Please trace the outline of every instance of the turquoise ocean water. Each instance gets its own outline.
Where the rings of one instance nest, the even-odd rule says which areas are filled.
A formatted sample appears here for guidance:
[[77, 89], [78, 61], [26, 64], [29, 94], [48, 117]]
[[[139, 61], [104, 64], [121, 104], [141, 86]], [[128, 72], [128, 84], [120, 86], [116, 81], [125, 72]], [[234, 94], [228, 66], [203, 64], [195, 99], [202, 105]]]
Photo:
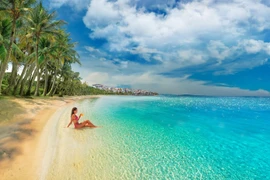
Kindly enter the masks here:
[[61, 166], [66, 165], [73, 175], [65, 177], [81, 177], [81, 179], [177, 179], [230, 179], [234, 180], [241, 179], [260, 179], [265, 180], [270, 179], [270, 98], [211, 97], [176, 97], [162, 96], [150, 97], [107, 96], [92, 100], [88, 99], [76, 104], [81, 112], [94, 123], [104, 127], [97, 129], [70, 130], [64, 142], [70, 145], [65, 147], [68, 151], [69, 160], [60, 159], [62, 149], [54, 152], [56, 157], [47, 180], [61, 174]]

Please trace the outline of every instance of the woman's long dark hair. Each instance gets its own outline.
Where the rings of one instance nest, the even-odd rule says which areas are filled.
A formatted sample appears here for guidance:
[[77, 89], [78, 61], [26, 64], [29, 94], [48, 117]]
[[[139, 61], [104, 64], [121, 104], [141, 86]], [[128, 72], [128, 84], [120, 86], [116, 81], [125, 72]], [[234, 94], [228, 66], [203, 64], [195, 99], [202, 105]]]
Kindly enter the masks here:
[[75, 107], [73, 107], [71, 112], [71, 116], [75, 113], [73, 112], [77, 110], [77, 108]]

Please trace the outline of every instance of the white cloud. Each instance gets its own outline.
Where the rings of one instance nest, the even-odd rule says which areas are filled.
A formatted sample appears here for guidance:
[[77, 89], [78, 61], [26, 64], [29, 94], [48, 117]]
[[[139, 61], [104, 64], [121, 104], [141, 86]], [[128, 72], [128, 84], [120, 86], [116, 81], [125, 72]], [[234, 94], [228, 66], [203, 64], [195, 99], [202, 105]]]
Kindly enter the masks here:
[[[124, 60], [115, 59], [109, 60], [104, 58], [100, 59], [94, 56], [90, 56], [92, 57], [88, 57], [90, 63], [85, 63], [83, 67], [75, 67], [75, 70], [80, 72], [83, 78], [83, 81], [86, 81], [89, 85], [99, 83], [111, 86], [116, 86], [121, 84], [125, 84], [129, 85], [133, 88], [138, 89], [145, 89], [154, 91], [158, 91], [160, 93], [185, 94], [193, 94], [210, 95], [223, 96], [221, 95], [230, 96], [270, 96], [269, 92], [262, 90], [253, 91], [241, 89], [236, 87], [228, 87], [211, 85], [210, 86], [208, 82], [191, 80], [189, 78], [189, 74], [186, 74], [181, 77], [175, 77], [175, 78], [163, 76], [160, 73], [172, 68], [173, 65], [167, 66], [161, 66], [157, 65], [149, 67], [145, 65], [141, 65], [137, 63]], [[226, 72], [221, 73], [229, 74], [232, 66], [234, 66], [233, 69], [238, 69], [243, 67], [250, 66], [250, 62], [256, 63], [256, 61], [244, 61], [243, 63], [233, 64], [229, 64], [225, 66]], [[261, 63], [265, 63], [266, 61], [262, 59]], [[251, 66], [258, 66], [256, 64]], [[84, 62], [87, 60], [85, 58]]]
[[[166, 16], [146, 11], [145, 8], [138, 8], [135, 3], [130, 0], [118, 0], [114, 1], [102, 0], [92, 0], [83, 19], [86, 26], [93, 31], [90, 36], [92, 38], [104, 38], [108, 40], [109, 51], [119, 53], [128, 51], [134, 54], [138, 54], [147, 61], [156, 60], [162, 62], [162, 68], [156, 67], [156, 69], [171, 70], [204, 63], [215, 60], [218, 66], [231, 57], [237, 57], [245, 53], [250, 53], [264, 49], [265, 52], [269, 53], [270, 49], [268, 45], [263, 47], [257, 46], [251, 41], [245, 45], [244, 40], [249, 36], [251, 29], [254, 33], [270, 28], [270, 22], [268, 18], [270, 14], [270, 7], [257, 0], [256, 1], [250, 0], [243, 1], [239, 0], [222, 1], [204, 0], [193, 1], [188, 3], [179, 3], [173, 8], [167, 4], [163, 4], [167, 13]], [[250, 64], [249, 68], [254, 67], [261, 63], [261, 59], [253, 59], [256, 62], [246, 63], [246, 65]], [[231, 69], [232, 73], [237, 69]], [[134, 43], [138, 46], [134, 48]], [[248, 47], [251, 43], [252, 47]]]
[[245, 40], [239, 44], [243, 46], [247, 53], [251, 54], [255, 54], [260, 52], [264, 52], [268, 54], [269, 56], [270, 54], [270, 43], [266, 43], [260, 40], [248, 39], [250, 40]]
[[[240, 61], [234, 61], [223, 65], [223, 69], [215, 72], [215, 75], [227, 74], [235, 74], [235, 72], [238, 72], [245, 69], [251, 69], [259, 66], [264, 65], [268, 62], [268, 58], [261, 58], [257, 59], [253, 58], [245, 58], [244, 60]], [[241, 78], [246, 78], [244, 77], [238, 77]]]
[[194, 65], [201, 64], [205, 62], [207, 58], [205, 54], [206, 53], [200, 52], [202, 51], [190, 50], [180, 50], [179, 52], [178, 50], [179, 59], [179, 63], [187, 65]]
[[[147, 48], [167, 50], [169, 48], [178, 48], [182, 45], [188, 43], [198, 43], [198, 38], [210, 36], [221, 36], [225, 38], [231, 39], [242, 36], [246, 33], [246, 29], [253, 28], [260, 30], [269, 29], [270, 25], [268, 19], [270, 8], [259, 1], [252, 1], [250, 0], [244, 1], [235, 0], [228, 3], [212, 3], [212, 1], [195, 1], [188, 3], [179, 3], [177, 7], [172, 9], [167, 9], [167, 15], [165, 16], [156, 14], [152, 12], [147, 12], [142, 9], [136, 9], [136, 7], [129, 4], [131, 4], [129, 0], [108, 1], [106, 0], [92, 0], [88, 9], [87, 13], [84, 18], [84, 24], [95, 32], [90, 37], [107, 38], [112, 41], [110, 45], [115, 45], [114, 39], [127, 39], [125, 45], [127, 46], [131, 43], [135, 42]], [[238, 25], [243, 23], [243, 27]], [[253, 23], [248, 22], [253, 20]]]
[[149, 54], [156, 53], [162, 53], [156, 50], [157, 49], [152, 49], [140, 46], [139, 46], [135, 48], [130, 49], [132, 50], [127, 50], [129, 51], [133, 54], [140, 54], [143, 53], [141, 54], [146, 53], [148, 54], [149, 52]]
[[115, 7], [114, 3], [110, 3], [105, 0], [92, 0], [89, 7], [85, 17], [91, 17], [93, 18], [89, 19], [86, 21], [84, 17], [84, 22], [87, 27], [99, 27], [97, 28], [103, 27], [107, 27], [109, 23], [110, 24], [114, 24], [112, 23], [115, 22], [120, 21], [121, 17], [118, 11], [115, 10], [116, 6]]
[[116, 86], [120, 84], [130, 84], [132, 88], [137, 89], [141, 88], [146, 89], [153, 91], [157, 91], [162, 93], [179, 94], [192, 94], [203, 95], [226, 96], [270, 96], [270, 93], [264, 90], [259, 90], [255, 91], [245, 90], [235, 87], [226, 87], [210, 85], [206, 85], [207, 82], [202, 81], [198, 81], [188, 80], [187, 77], [181, 78], [169, 78], [159, 75], [152, 74], [148, 73], [137, 75], [110, 75], [104, 72], [93, 72], [88, 75], [84, 80], [90, 84], [100, 83], [105, 84], [111, 86]]
[[[197, 81], [192, 81], [185, 78], [175, 78], [165, 77], [160, 74], [189, 66], [200, 65], [207, 62], [208, 68], [218, 69], [217, 74], [229, 74], [247, 68], [252, 68], [264, 64], [268, 61], [266, 55], [258, 58], [254, 56], [258, 53], [270, 55], [270, 44], [256, 38], [257, 34], [270, 29], [270, 23], [269, 19], [270, 11], [270, 7], [262, 3], [262, 0], [230, 0], [226, 1], [206, 0], [195, 0], [191, 2], [181, 1], [176, 4], [172, 1], [166, 1], [158, 0], [156, 4], [149, 0], [138, 0], [134, 1], [130, 0], [92, 0], [82, 4], [82, 0], [59, 1], [55, 0], [51, 0], [51, 2], [58, 2], [58, 7], [64, 4], [73, 5], [78, 9], [87, 8], [83, 21], [87, 28], [91, 29], [90, 39], [105, 38], [108, 42], [103, 50], [92, 47], [84, 47], [91, 53], [88, 57], [84, 56], [82, 61], [86, 62], [81, 72], [85, 80], [90, 83], [101, 83], [109, 85], [130, 84], [136, 88], [143, 88], [168, 93], [182, 93], [212, 95], [269, 95], [269, 93], [262, 90], [256, 91], [243, 90], [238, 88], [234, 88], [206, 85], [207, 82]], [[139, 55], [149, 62], [154, 60], [160, 62], [160, 64], [148, 65], [142, 65], [131, 60], [133, 59], [118, 59], [114, 54], [128, 53]], [[146, 11], [152, 8], [158, 8], [163, 10], [166, 14], [159, 14], [152, 11]], [[241, 58], [244, 54], [249, 54], [251, 58], [245, 59]], [[89, 2], [89, 6], [85, 5]]]
[[[195, 65], [201, 65], [206, 62], [212, 58], [219, 63], [210, 64], [206, 67], [203, 68], [206, 70], [216, 70], [215, 75], [228, 74], [233, 74], [240, 71], [245, 69], [249, 69], [263, 65], [268, 64], [268, 58], [263, 56], [261, 57], [253, 56], [255, 57], [242, 57], [241, 54], [246, 53], [246, 48], [252, 48], [247, 42], [252, 42], [255, 40], [247, 40], [247, 39], [238, 42], [238, 44], [229, 48], [219, 41], [211, 41], [208, 45], [206, 51], [196, 50], [194, 49], [180, 50], [177, 52], [165, 53], [158, 51], [155, 49], [142, 48], [142, 47], [129, 50], [131, 52], [135, 54], [139, 54], [144, 55], [145, 60], [151, 58], [162, 63], [160, 64], [151, 65], [151, 66], [138, 63], [136, 61], [132, 61], [128, 59], [116, 59], [104, 52], [100, 50], [96, 49], [92, 47], [86, 47], [90, 53], [88, 57], [83, 55], [82, 60], [86, 66], [84, 68], [91, 69], [97, 71], [104, 72], [108, 72], [112, 75], [119, 73], [129, 75], [139, 73], [143, 73], [160, 74], [170, 72], [176, 69], [185, 69], [185, 67]], [[269, 48], [268, 43], [263, 43], [259, 42], [261, 46], [260, 52], [264, 53], [269, 52]], [[221, 69], [220, 64], [227, 57], [233, 57], [232, 59], [223, 63]], [[102, 56], [102, 61], [100, 60], [99, 56]], [[234, 60], [239, 58], [243, 58], [236, 61]], [[87, 72], [83, 75], [86, 76]], [[192, 74], [191, 70], [189, 73]]]
[[210, 56], [217, 59], [220, 64], [221, 62], [221, 61], [230, 56], [231, 51], [229, 47], [225, 46], [222, 42], [218, 41], [210, 41], [210, 43], [209, 43], [207, 48], [210, 53]]
[[90, 46], [85, 46], [85, 49], [89, 51], [90, 52], [100, 52], [100, 50]]

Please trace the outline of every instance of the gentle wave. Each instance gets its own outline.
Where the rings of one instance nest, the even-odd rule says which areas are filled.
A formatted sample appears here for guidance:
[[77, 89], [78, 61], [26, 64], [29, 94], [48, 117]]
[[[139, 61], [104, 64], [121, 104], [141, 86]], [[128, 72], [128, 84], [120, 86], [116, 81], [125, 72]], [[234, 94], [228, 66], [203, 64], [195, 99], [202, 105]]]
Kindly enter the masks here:
[[266, 98], [226, 98], [219, 97], [215, 98], [199, 97], [142, 97], [108, 96], [92, 100], [87, 99], [78, 103], [79, 112], [83, 112], [86, 118], [90, 118], [94, 124], [103, 126], [102, 128], [77, 130], [70, 128], [63, 128], [68, 122], [71, 107], [64, 110], [55, 121], [54, 128], [49, 139], [52, 143], [53, 152], [50, 156], [51, 160], [44, 176], [47, 179], [123, 179], [225, 179], [269, 179], [270, 175], [270, 153], [270, 101]]

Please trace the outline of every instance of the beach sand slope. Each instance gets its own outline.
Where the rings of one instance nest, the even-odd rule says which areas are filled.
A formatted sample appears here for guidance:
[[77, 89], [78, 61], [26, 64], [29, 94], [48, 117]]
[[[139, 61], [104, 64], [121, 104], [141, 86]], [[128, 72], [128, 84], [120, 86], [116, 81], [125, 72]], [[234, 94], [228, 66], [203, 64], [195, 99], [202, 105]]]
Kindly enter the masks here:
[[1, 179], [8, 180], [26, 179], [28, 180], [40, 178], [40, 169], [47, 149], [43, 149], [48, 143], [44, 134], [49, 133], [43, 131], [49, 131], [50, 127], [47, 126], [54, 123], [48, 123], [54, 120], [52, 117], [57, 115], [57, 112], [62, 110], [78, 100], [86, 98], [92, 98], [89, 96], [83, 96], [79, 97], [57, 98], [41, 99], [43, 98], [32, 99], [13, 98], [0, 100], [1, 117], [0, 124], [0, 169]]

